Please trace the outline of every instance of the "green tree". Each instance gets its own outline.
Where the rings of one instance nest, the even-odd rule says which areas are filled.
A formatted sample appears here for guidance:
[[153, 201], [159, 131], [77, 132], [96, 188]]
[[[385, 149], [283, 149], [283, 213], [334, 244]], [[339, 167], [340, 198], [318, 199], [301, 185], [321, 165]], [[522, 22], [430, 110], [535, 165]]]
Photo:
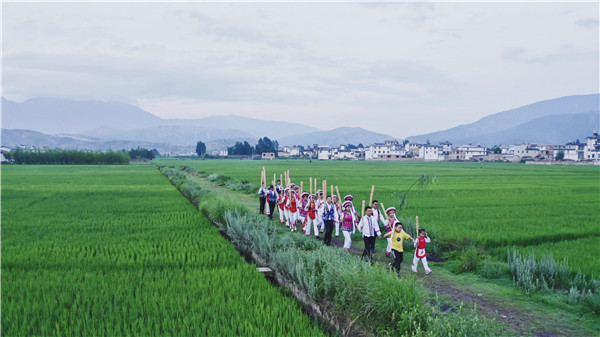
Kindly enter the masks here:
[[502, 153], [502, 149], [497, 145], [496, 145], [492, 148], [492, 152], [495, 154], [499, 154]]
[[564, 151], [563, 149], [559, 149], [559, 150], [556, 155], [555, 158], [555, 160], [561, 161], [564, 160]]
[[264, 137], [259, 139], [257, 144], [255, 147], [255, 153], [257, 154], [261, 154], [265, 152], [272, 152], [276, 154], [277, 156], [278, 142], [276, 141], [271, 141], [268, 137]]
[[236, 142], [234, 146], [230, 147], [227, 148], [228, 154], [229, 155], [252, 155], [253, 149], [253, 147], [246, 141], [242, 142], [244, 143], [238, 142]]
[[144, 159], [151, 160], [155, 158], [155, 150], [150, 150], [145, 148], [141, 148], [139, 147], [136, 149], [131, 149], [128, 153], [131, 159], [134, 160], [139, 160]]
[[202, 141], [198, 141], [196, 147], [196, 152], [199, 157], [200, 157], [206, 153], [206, 145]]

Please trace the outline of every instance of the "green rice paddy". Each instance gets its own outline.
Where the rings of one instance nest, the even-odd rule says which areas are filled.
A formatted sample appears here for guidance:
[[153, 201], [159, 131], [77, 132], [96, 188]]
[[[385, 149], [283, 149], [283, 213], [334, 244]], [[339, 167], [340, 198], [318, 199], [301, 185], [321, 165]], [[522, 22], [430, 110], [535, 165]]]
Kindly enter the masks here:
[[213, 225], [199, 212], [151, 165], [132, 165], [128, 166], [2, 166], [2, 336], [127, 336], [131, 335], [226, 336], [299, 336], [324, 335], [323, 331], [304, 313], [294, 299], [283, 294], [241, 257], [230, 242], [224, 239]]
[[207, 173], [222, 173], [240, 181], [246, 180], [258, 186], [262, 167], [266, 167], [268, 180], [288, 169], [293, 182], [299, 184], [302, 180], [307, 187], [310, 177], [327, 180], [329, 184], [338, 185], [341, 195], [352, 194], [355, 198], [355, 206], [360, 206], [362, 200], [369, 200], [371, 185], [376, 185], [374, 197], [387, 207], [398, 206], [397, 192], [404, 192], [424, 173], [436, 177], [436, 182], [423, 188], [414, 187], [408, 196], [408, 200], [399, 217], [411, 219], [418, 215], [421, 227], [433, 232], [441, 242], [460, 244], [474, 242], [499, 256], [505, 257], [507, 248], [540, 254], [551, 253], [559, 260], [567, 258], [574, 270], [580, 270], [586, 274], [599, 276], [600, 249], [597, 243], [600, 237], [600, 166], [540, 166], [500, 163], [396, 162], [369, 162], [286, 160], [263, 161], [209, 160], [158, 160], [159, 165], [186, 165]]

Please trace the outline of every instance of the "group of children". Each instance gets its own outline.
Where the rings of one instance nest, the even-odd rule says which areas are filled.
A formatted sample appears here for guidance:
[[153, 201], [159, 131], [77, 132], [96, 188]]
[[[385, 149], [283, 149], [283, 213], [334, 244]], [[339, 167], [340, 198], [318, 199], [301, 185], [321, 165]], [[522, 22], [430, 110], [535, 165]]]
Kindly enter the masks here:
[[[384, 236], [387, 240], [386, 257], [394, 257], [393, 267], [399, 271], [403, 258], [403, 239], [412, 239], [416, 249], [411, 271], [416, 272], [419, 259], [423, 264], [428, 275], [431, 271], [427, 264], [425, 246], [430, 240], [427, 233], [421, 228], [418, 233], [419, 237], [415, 239], [403, 231], [402, 224], [397, 218], [395, 213], [396, 209], [392, 207], [385, 209], [385, 217], [379, 209], [379, 204], [377, 200], [372, 201], [372, 205], [365, 208], [365, 215], [361, 218], [357, 213], [353, 203], [353, 195], [346, 195], [342, 203], [337, 195], [323, 197], [323, 191], [319, 190], [314, 195], [307, 192], [300, 192], [300, 187], [292, 183], [284, 189], [278, 180], [276, 186], [261, 186], [258, 193], [260, 198], [260, 214], [267, 214], [272, 220], [275, 209], [279, 208], [279, 217], [281, 224], [285, 224], [292, 231], [296, 231], [300, 225], [305, 235], [309, 236], [312, 230], [318, 240], [320, 233], [324, 233], [324, 245], [330, 245], [334, 229], [337, 238], [341, 229], [344, 239], [343, 247], [347, 251], [351, 248], [352, 236], [357, 230], [361, 232], [366, 249], [375, 252], [375, 236], [381, 238], [379, 223], [383, 224], [386, 232]], [[265, 205], [268, 201], [269, 207], [265, 211]]]

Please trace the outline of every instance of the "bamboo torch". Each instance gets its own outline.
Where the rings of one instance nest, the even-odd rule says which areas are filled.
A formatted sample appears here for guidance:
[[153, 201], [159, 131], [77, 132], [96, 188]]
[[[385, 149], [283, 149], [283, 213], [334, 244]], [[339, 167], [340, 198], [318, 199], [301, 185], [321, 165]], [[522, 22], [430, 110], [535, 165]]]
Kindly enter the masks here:
[[[386, 211], [386, 209], [383, 203], [381, 203], [381, 206], [382, 208], [386, 219], [389, 219], [389, 217]], [[394, 224], [389, 224], [392, 225]]]
[[419, 219], [417, 215], [416, 217], [416, 235], [418, 238], [419, 226]]
[[372, 206], [373, 200], [374, 195], [375, 185], [372, 185], [372, 187], [370, 197], [369, 206]]
[[283, 176], [284, 175], [280, 174], [280, 182], [282, 185], [282, 187], [284, 183], [285, 185], [285, 182], [283, 180]]
[[326, 180], [323, 180], [322, 184], [323, 194], [323, 200], [326, 200], [327, 198], [327, 184]]
[[362, 200], [361, 215], [361, 220], [364, 216], [365, 204], [365, 200]]
[[337, 195], [338, 195], [338, 202], [340, 205], [340, 210], [341, 208], [342, 203], [343, 205], [340, 193], [337, 184], [335, 187]]
[[264, 182], [264, 171], [261, 171], [261, 183], [260, 181], [261, 188], [263, 186]]
[[313, 179], [314, 178], [310, 177], [310, 193], [312, 196], [313, 192]]
[[291, 185], [291, 182], [289, 169], [285, 172], [287, 172], [288, 185]]
[[318, 190], [317, 187], [317, 180], [315, 177], [314, 182], [314, 190], [316, 194]]
[[302, 196], [303, 190], [303, 181], [301, 181], [300, 184], [300, 196]]
[[334, 186], [332, 185], [330, 185], [330, 194], [333, 200], [334, 192]]

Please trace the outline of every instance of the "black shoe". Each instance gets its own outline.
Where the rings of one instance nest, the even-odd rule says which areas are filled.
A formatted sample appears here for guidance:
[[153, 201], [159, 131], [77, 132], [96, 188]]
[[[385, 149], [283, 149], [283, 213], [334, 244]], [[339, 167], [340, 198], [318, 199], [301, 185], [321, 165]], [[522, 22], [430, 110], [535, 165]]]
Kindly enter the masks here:
[[376, 252], [374, 248], [370, 251], [373, 253], [375, 253]]

